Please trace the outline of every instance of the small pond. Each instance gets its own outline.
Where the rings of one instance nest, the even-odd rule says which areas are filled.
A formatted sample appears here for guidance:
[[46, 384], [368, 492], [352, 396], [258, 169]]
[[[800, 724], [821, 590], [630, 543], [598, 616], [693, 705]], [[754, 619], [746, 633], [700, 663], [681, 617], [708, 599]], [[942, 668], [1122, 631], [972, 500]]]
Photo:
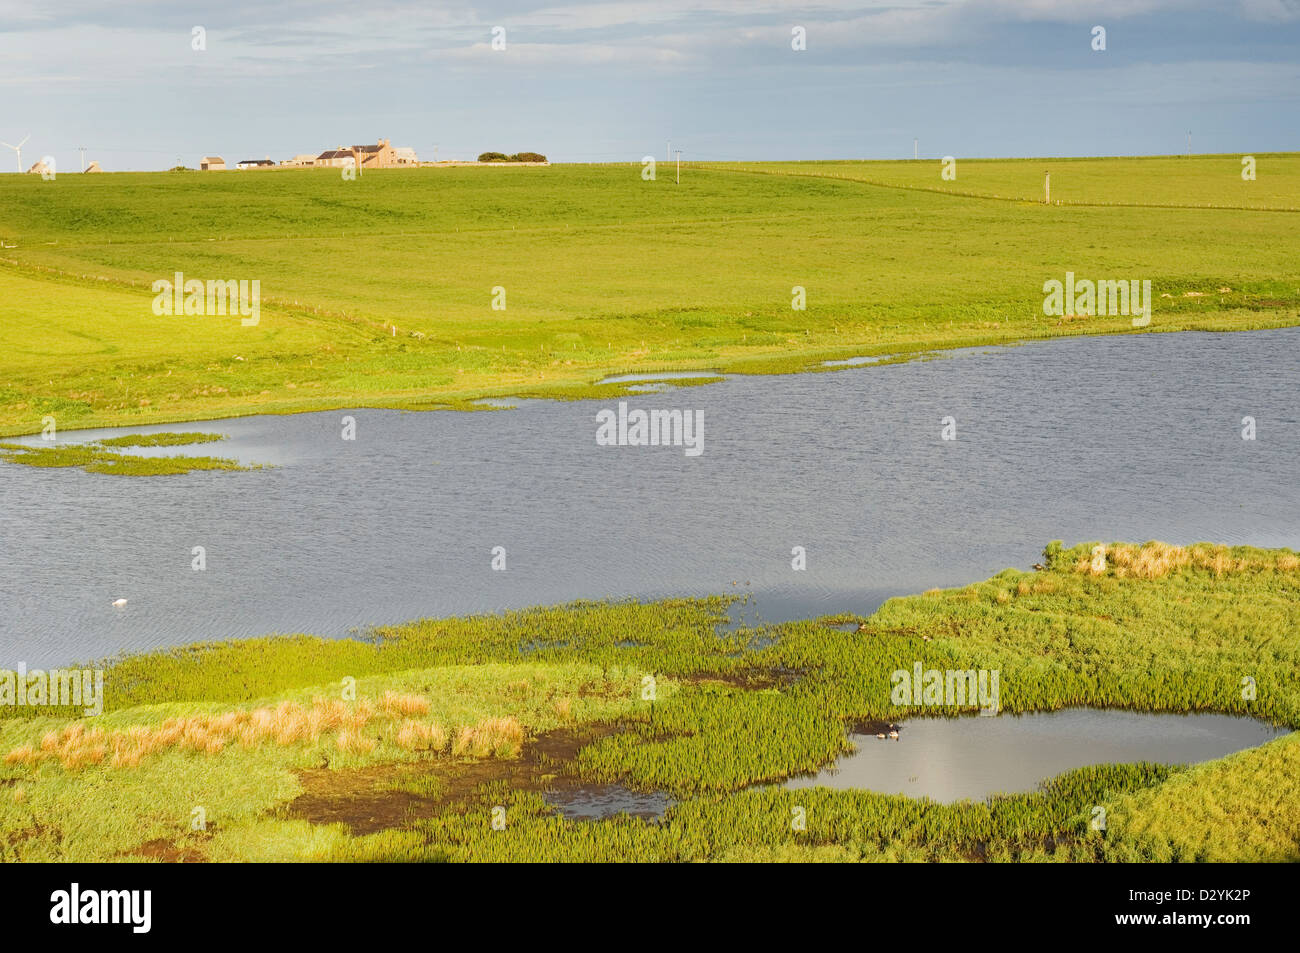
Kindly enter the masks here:
[[1180, 715], [1089, 709], [1072, 709], [1055, 712], [991, 717], [919, 718], [899, 723], [898, 740], [880, 739], [873, 734], [852, 734], [857, 749], [817, 775], [790, 780], [787, 789], [817, 786], [924, 797], [941, 802], [985, 798], [993, 794], [1033, 791], [1044, 781], [1075, 768], [1097, 764], [1148, 761], [1166, 764], [1187, 764], [1215, 759], [1273, 740], [1290, 731], [1248, 718], [1211, 714]]

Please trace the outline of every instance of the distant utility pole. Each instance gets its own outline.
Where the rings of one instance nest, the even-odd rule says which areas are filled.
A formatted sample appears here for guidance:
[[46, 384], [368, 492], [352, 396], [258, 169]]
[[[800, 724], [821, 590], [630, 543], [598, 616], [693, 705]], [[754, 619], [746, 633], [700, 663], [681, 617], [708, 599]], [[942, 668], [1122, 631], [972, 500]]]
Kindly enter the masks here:
[[1050, 171], [1045, 172], [1045, 204], [1050, 204]]
[[85, 159], [86, 147], [78, 147], [79, 151], [81, 155], [81, 170], [84, 174], [86, 166]]
[[680, 184], [680, 164], [681, 150], [678, 150], [676, 154], [676, 184]]
[[914, 159], [919, 159], [919, 142], [918, 138], [914, 138]]

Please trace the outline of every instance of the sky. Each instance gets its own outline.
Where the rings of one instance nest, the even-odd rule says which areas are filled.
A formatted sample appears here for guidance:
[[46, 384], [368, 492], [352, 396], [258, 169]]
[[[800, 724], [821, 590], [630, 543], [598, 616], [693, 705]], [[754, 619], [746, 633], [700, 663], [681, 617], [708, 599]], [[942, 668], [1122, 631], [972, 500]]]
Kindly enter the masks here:
[[[484, 151], [539, 151], [555, 161], [634, 161], [680, 149], [687, 160], [754, 160], [937, 157], [1120, 155], [1185, 153], [1220, 153], [1300, 150], [1300, 0], [828, 0], [799, 3], [780, 0], [504, 0], [407, 3], [400, 0], [236, 0], [191, 4], [169, 0], [0, 0], [0, 142], [20, 142], [24, 166], [50, 154], [60, 170], [80, 168], [82, 147], [108, 171], [196, 166], [203, 155], [277, 159], [385, 138], [416, 149], [422, 159], [471, 158]], [[0, 171], [15, 171], [16, 155], [0, 146]], [[1092, 49], [1097, 26], [1105, 28], [1105, 50]], [[804, 28], [806, 49], [792, 49], [796, 27]], [[496, 27], [505, 46], [493, 49]]]

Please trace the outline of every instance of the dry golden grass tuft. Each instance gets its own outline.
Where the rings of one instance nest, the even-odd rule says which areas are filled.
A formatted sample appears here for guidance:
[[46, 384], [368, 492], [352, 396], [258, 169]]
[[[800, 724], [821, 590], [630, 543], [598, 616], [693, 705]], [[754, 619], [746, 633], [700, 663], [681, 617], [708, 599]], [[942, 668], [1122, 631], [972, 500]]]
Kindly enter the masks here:
[[1184, 568], [1206, 569], [1218, 577], [1232, 573], [1261, 572], [1289, 573], [1300, 569], [1300, 556], [1286, 551], [1234, 553], [1231, 547], [1204, 543], [1181, 546], [1152, 541], [1141, 544], [1116, 544], [1105, 548], [1104, 569], [1095, 569], [1092, 555], [1080, 557], [1074, 565], [1074, 572], [1092, 575], [1102, 575], [1109, 571], [1119, 578], [1157, 579]]
[[[409, 751], [442, 752], [448, 749], [450, 734], [443, 726], [418, 719], [431, 711], [431, 701], [417, 694], [386, 692], [376, 703], [365, 697], [354, 703], [317, 697], [307, 706], [285, 701], [273, 706], [229, 711], [218, 714], [169, 718], [154, 726], [134, 726], [108, 734], [100, 727], [88, 729], [83, 721], [72, 722], [60, 731], [45, 732], [38, 745], [24, 744], [6, 753], [4, 763], [38, 769], [46, 761], [58, 761], [67, 772], [106, 761], [114, 768], [136, 768], [149, 756], [174, 749], [216, 756], [232, 743], [250, 749], [269, 742], [281, 747], [318, 742], [324, 736], [332, 735], [339, 751], [364, 755], [375, 750], [380, 732], [366, 732], [370, 728], [384, 728], [395, 745]], [[523, 745], [524, 730], [514, 718], [488, 718], [478, 724], [459, 728], [452, 748], [455, 754], [472, 757], [514, 757]], [[556, 710], [564, 717], [570, 716], [572, 701], [566, 698], [556, 701]]]
[[390, 691], [384, 693], [379, 704], [384, 712], [393, 717], [404, 716], [423, 716], [428, 714], [431, 706], [429, 701], [421, 695], [394, 693]]
[[369, 753], [375, 749], [376, 741], [359, 730], [350, 728], [346, 728], [339, 732], [336, 738], [337, 747], [343, 752], [359, 754]]
[[518, 754], [522, 746], [524, 733], [521, 725], [513, 717], [496, 717], [486, 719], [475, 726], [463, 726], [458, 732], [452, 747], [452, 754], [477, 758], [492, 757], [512, 757]]
[[399, 747], [408, 750], [442, 751], [447, 747], [448, 734], [440, 725], [408, 719], [402, 722], [395, 739]]

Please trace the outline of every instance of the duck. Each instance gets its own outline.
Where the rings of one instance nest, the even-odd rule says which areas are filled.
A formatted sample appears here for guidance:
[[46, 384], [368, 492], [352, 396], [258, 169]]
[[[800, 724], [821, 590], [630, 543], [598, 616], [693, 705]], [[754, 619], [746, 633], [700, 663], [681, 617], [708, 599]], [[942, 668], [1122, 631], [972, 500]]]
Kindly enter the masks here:
[[895, 740], [899, 740], [899, 732], [895, 729], [891, 729], [888, 733], [888, 738]]
[[112, 606], [120, 608], [126, 605], [128, 601], [126, 598], [118, 598], [112, 602]]
[[886, 738], [886, 734], [882, 733], [878, 733], [876, 737], [881, 740], [883, 740]]

